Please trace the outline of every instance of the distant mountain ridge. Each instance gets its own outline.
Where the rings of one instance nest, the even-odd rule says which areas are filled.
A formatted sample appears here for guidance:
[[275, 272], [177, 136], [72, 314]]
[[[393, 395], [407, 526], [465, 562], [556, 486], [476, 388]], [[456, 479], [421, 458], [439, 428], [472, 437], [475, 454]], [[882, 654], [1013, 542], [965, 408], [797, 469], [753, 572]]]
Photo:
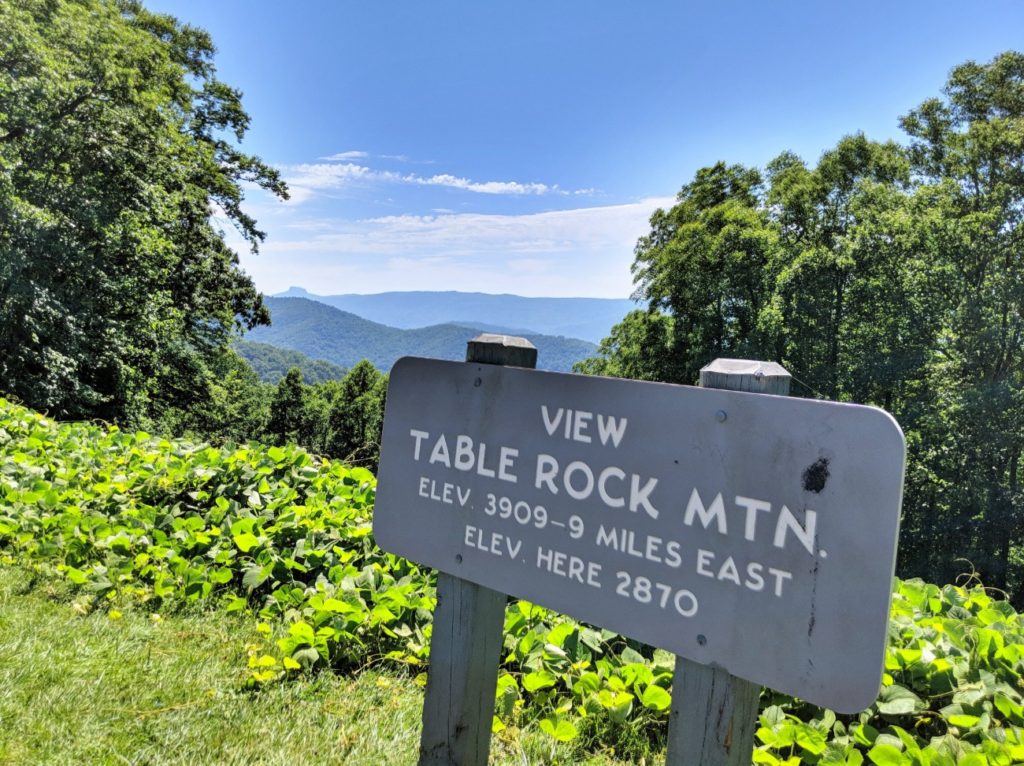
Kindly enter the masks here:
[[391, 327], [409, 329], [450, 323], [463, 325], [520, 328], [535, 333], [581, 339], [596, 343], [608, 336], [612, 327], [638, 305], [629, 299], [580, 298], [533, 298], [507, 294], [414, 291], [367, 294], [316, 295], [300, 287], [292, 287], [272, 297], [293, 297], [314, 300]]
[[[399, 357], [410, 355], [456, 360], [465, 359], [466, 343], [484, 330], [460, 324], [449, 323], [414, 329], [402, 329], [371, 321], [320, 302], [303, 298], [264, 297], [272, 318], [272, 325], [254, 328], [245, 335], [245, 340], [297, 351], [314, 359], [321, 359], [344, 368], [350, 368], [365, 357], [381, 370], [387, 371]], [[538, 349], [538, 368], [553, 371], [569, 371], [574, 363], [593, 354], [596, 345], [580, 339], [534, 334], [525, 335]]]

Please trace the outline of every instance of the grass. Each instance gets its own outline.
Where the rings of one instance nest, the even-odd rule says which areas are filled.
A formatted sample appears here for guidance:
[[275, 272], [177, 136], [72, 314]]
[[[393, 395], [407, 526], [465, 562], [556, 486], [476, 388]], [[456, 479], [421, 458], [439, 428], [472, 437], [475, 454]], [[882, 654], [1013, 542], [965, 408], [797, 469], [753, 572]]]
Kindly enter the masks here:
[[[64, 585], [38, 580], [26, 569], [0, 566], [0, 764], [176, 764], [344, 764], [348, 766], [416, 763], [423, 692], [410, 677], [369, 669], [350, 677], [326, 673], [269, 686], [257, 692], [245, 689], [248, 655], [267, 643], [251, 617], [198, 612], [158, 616], [139, 611], [86, 613]], [[590, 766], [615, 766], [620, 763], [605, 753], [588, 754], [566, 745], [553, 746], [552, 740], [538, 731], [509, 729], [493, 736], [492, 764], [586, 764]]]

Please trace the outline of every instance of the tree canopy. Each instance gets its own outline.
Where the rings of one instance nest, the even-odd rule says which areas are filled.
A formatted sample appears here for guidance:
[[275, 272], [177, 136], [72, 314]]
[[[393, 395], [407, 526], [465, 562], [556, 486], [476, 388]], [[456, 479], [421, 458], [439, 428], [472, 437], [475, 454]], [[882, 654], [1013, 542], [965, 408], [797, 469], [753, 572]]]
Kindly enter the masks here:
[[227, 221], [255, 250], [264, 236], [242, 208], [244, 184], [253, 184], [285, 197], [288, 192], [274, 169], [237, 148], [249, 124], [239, 92], [216, 78], [213, 43], [205, 32], [146, 10], [134, 0], [24, 0], [0, 5], [0, 387], [39, 409], [64, 417], [96, 417], [136, 424], [159, 421], [216, 398], [214, 371], [236, 326], [264, 323], [269, 319], [260, 297], [211, 215]]
[[900, 553], [901, 573], [946, 581], [974, 566], [987, 584], [1024, 594], [1024, 498], [1018, 478], [1024, 431], [1024, 55], [1008, 51], [986, 64], [967, 62], [953, 70], [941, 97], [927, 100], [900, 120], [909, 140], [904, 144], [875, 142], [858, 133], [844, 138], [812, 167], [790, 152], [781, 153], [762, 170], [723, 163], [702, 169], [680, 190], [675, 207], [653, 213], [650, 233], [639, 240], [634, 254], [635, 297], [647, 303], [647, 310], [630, 313], [580, 371], [694, 384], [701, 366], [722, 355], [779, 361], [793, 373], [798, 394], [880, 405], [895, 414], [907, 435], [910, 455]]

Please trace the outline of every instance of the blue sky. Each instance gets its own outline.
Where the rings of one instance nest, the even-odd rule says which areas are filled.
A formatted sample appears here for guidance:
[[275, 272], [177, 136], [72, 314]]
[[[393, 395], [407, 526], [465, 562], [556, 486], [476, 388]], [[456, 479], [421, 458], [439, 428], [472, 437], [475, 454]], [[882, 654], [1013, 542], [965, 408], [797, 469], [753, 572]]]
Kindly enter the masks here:
[[253, 124], [242, 147], [280, 168], [294, 192], [287, 204], [250, 191], [247, 207], [269, 236], [258, 256], [243, 255], [243, 266], [267, 294], [298, 285], [320, 294], [446, 289], [556, 296], [626, 297], [631, 291], [632, 250], [654, 208], [667, 205], [698, 168], [722, 160], [762, 166], [782, 150], [793, 150], [812, 163], [841, 137], [859, 130], [876, 139], [899, 138], [898, 118], [926, 98], [938, 95], [951, 67], [968, 59], [987, 61], [1001, 51], [1024, 47], [1024, 3], [1019, 0], [842, 3], [729, 0], [714, 2], [608, 2], [573, 0], [351, 2], [260, 0], [148, 0], [148, 6], [209, 30], [218, 48], [219, 77], [242, 91]]

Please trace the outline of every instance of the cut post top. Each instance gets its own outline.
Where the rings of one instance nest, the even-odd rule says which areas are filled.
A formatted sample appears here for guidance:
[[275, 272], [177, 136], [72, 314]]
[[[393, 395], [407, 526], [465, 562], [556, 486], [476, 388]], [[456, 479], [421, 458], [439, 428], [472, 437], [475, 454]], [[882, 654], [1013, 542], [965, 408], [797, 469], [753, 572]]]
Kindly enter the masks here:
[[700, 387], [781, 395], [785, 396], [789, 394], [791, 376], [786, 369], [777, 363], [764, 361], [718, 358], [700, 370]]
[[484, 333], [467, 342], [466, 360], [470, 362], [532, 368], [536, 368], [537, 354], [537, 349], [530, 341], [521, 337], [498, 334]]

